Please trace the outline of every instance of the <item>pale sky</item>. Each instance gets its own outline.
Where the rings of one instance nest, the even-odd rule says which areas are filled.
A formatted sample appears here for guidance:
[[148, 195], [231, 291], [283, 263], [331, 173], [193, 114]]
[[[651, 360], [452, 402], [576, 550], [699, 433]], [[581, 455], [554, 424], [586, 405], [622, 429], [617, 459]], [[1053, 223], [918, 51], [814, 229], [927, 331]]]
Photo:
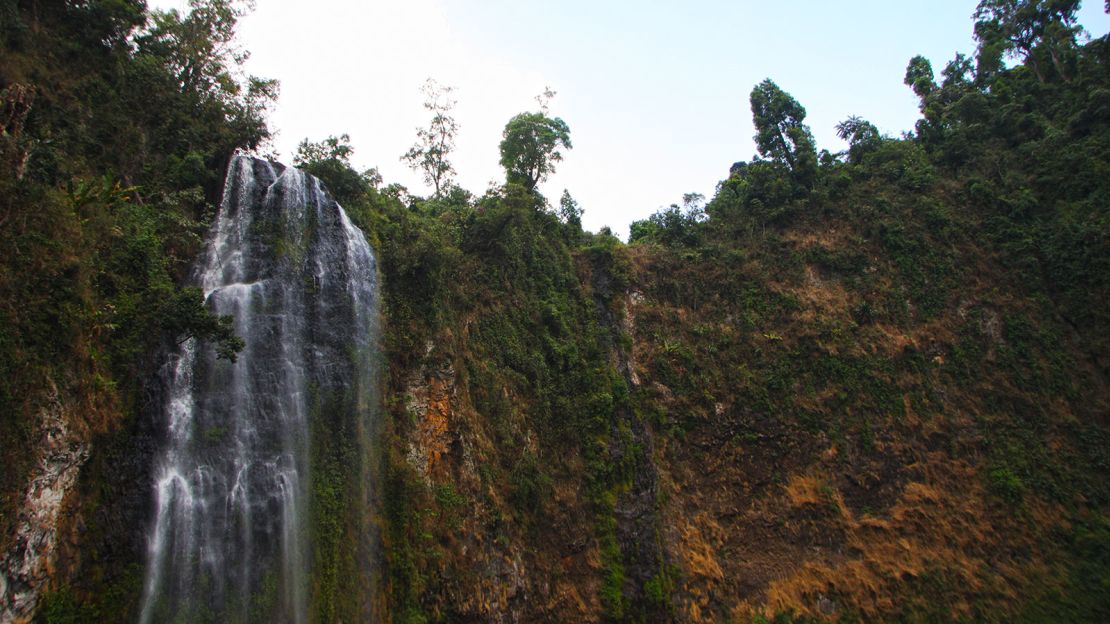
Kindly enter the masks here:
[[[549, 110], [569, 123], [573, 147], [541, 190], [554, 204], [566, 187], [584, 209], [583, 226], [594, 231], [607, 224], [624, 239], [630, 224], [694, 191], [710, 196], [733, 162], [752, 159], [755, 150], [748, 96], [753, 86], [768, 76], [805, 106], [819, 148], [837, 151], [846, 147], [835, 135], [835, 123], [859, 114], [892, 136], [911, 129], [918, 116], [916, 97], [902, 82], [908, 59], [919, 53], [930, 59], [937, 73], [958, 52], [974, 54], [971, 17], [978, 0], [734, 0], [667, 2], [648, 0], [314, 0], [256, 0], [256, 9], [240, 22], [240, 42], [251, 54], [247, 71], [281, 81], [281, 95], [270, 118], [279, 157], [289, 163], [299, 141], [349, 133], [355, 152], [351, 161], [359, 170], [376, 165], [387, 183], [399, 182], [420, 196], [430, 193], [419, 175], [398, 159], [415, 142], [415, 130], [428, 122], [420, 87], [428, 76], [457, 89], [454, 116], [460, 127], [453, 163], [459, 184], [477, 195], [502, 178], [498, 148], [505, 123], [516, 113], [539, 108], [533, 98], [548, 85], [558, 93]], [[1097, 37], [1110, 30], [1102, 1], [1086, 0], [1079, 22]], [[186, 0], [147, 0], [152, 7], [185, 9]]]

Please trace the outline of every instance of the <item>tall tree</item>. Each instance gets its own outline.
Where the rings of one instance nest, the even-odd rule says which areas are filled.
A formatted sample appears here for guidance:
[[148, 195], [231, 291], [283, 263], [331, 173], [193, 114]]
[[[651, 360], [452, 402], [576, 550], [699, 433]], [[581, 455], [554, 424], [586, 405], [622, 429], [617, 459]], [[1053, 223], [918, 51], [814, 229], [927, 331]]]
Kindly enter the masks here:
[[757, 132], [754, 138], [760, 155], [786, 165], [792, 172], [796, 180], [805, 185], [811, 183], [816, 173], [817, 163], [815, 144], [809, 128], [803, 122], [806, 116], [805, 108], [770, 80], [766, 79], [754, 88], [750, 97], [753, 119]]
[[454, 88], [440, 85], [433, 79], [429, 78], [421, 89], [426, 97], [424, 108], [433, 114], [427, 128], [417, 128], [417, 141], [400, 159], [408, 162], [411, 168], [423, 171], [425, 183], [434, 188], [434, 196], [439, 199], [451, 185], [455, 171], [447, 157], [453, 149], [459, 125], [450, 114], [457, 102], [450, 97]]
[[558, 214], [563, 222], [578, 228], [581, 228], [581, 217], [584, 211], [577, 202], [565, 188], [560, 199]]
[[[138, 56], [145, 59], [132, 70], [149, 80], [144, 68], [149, 63], [160, 65], [180, 97], [170, 98], [170, 94], [162, 92], [163, 85], [144, 84], [136, 96], [153, 108], [179, 103], [191, 107], [189, 124], [226, 125], [237, 134], [242, 133], [247, 141], [235, 147], [256, 148], [270, 138], [265, 121], [267, 108], [278, 97], [278, 81], [244, 74], [243, 65], [249, 56], [236, 42], [238, 21], [253, 5], [249, 2], [238, 0], [188, 0], [188, 13], [182, 14], [176, 10], [152, 11], [149, 27], [135, 37]], [[193, 134], [163, 121], [167, 127], [175, 127], [166, 139], [179, 143], [191, 143], [194, 150], [211, 150], [214, 146], [186, 139]], [[170, 114], [164, 110], [156, 110], [163, 119]], [[225, 124], [215, 121], [222, 117]]]
[[904, 83], [912, 88], [915, 94], [923, 101], [937, 89], [933, 68], [929, 60], [919, 55], [912, 58], [907, 67], [904, 79]]
[[144, 51], [162, 58], [168, 69], [176, 76], [183, 93], [196, 92], [215, 96], [235, 83], [229, 72], [243, 63], [249, 55], [235, 45], [235, 36], [238, 19], [247, 11], [234, 0], [188, 0], [189, 12], [183, 16], [176, 10], [152, 12], [153, 26], [138, 40]]
[[500, 145], [500, 164], [505, 168], [508, 182], [520, 184], [531, 192], [555, 170], [555, 163], [562, 161], [561, 149], [572, 149], [568, 125], [560, 118], [547, 117], [548, 101], [556, 94], [548, 88], [537, 99], [541, 106], [540, 112], [527, 112], [516, 115], [506, 125]]
[[988, 74], [1000, 69], [1002, 57], [1007, 56], [1026, 61], [1040, 82], [1046, 82], [1050, 65], [1062, 79], [1069, 80], [1071, 73], [1066, 56], [1076, 48], [1076, 38], [1081, 31], [1076, 15], [1081, 0], [981, 0], [974, 15], [975, 23], [975, 36], [979, 43], [979, 73]]

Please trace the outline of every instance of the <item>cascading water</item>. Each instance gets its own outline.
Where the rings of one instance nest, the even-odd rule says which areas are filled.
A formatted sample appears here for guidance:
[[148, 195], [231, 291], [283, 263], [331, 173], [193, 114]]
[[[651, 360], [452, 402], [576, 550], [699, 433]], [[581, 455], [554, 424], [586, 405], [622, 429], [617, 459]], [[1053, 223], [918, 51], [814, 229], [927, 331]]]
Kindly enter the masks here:
[[236, 333], [246, 342], [235, 363], [217, 359], [214, 347], [190, 339], [167, 366], [168, 398], [164, 413], [166, 438], [155, 469], [155, 517], [149, 535], [149, 555], [140, 622], [174, 621], [305, 622], [309, 599], [311, 481], [309, 473], [315, 428], [328, 426], [318, 412], [321, 401], [339, 402], [350, 414], [343, 432], [327, 431], [327, 435], [366, 436], [372, 412], [378, 300], [375, 258], [364, 237], [315, 179], [296, 169], [237, 155], [230, 164], [223, 200], [196, 278], [213, 313], [234, 316]]

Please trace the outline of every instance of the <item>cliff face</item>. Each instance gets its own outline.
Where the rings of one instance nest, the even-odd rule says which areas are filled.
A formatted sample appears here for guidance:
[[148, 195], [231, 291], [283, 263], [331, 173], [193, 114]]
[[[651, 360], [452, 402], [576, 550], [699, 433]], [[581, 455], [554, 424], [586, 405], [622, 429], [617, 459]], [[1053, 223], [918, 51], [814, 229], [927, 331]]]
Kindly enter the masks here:
[[[267, 133], [258, 105], [247, 106], [247, 89], [227, 73], [229, 58], [218, 54], [188, 87], [176, 79], [167, 56], [150, 48], [151, 30], [179, 27], [182, 19], [172, 18], [155, 28], [143, 2], [126, 1], [111, 3], [5, 3], [0, 29], [0, 248], [0, 396], [0, 621], [20, 621], [32, 616], [49, 621], [134, 621], [146, 548], [144, 528], [149, 518], [151, 454], [156, 444], [145, 410], [164, 348], [190, 336], [234, 341], [231, 329], [206, 313], [200, 292], [180, 286], [197, 252], [227, 161], [235, 149], [254, 147]], [[225, 34], [234, 29], [234, 15], [227, 13], [193, 34], [200, 48], [207, 49], [218, 21]]]
[[[374, 617], [386, 621], [756, 621], [766, 617], [832, 620], [1027, 619], [1065, 612], [1082, 621], [1100, 614], [1101, 554], [1106, 552], [1107, 379], [1087, 348], [1091, 341], [974, 235], [975, 221], [957, 202], [931, 205], [924, 220], [916, 199], [888, 203], [887, 191], [877, 187], [794, 219], [772, 231], [691, 249], [594, 239], [573, 249], [562, 241], [574, 234], [550, 215], [507, 200], [473, 213], [454, 244], [427, 246], [429, 231], [405, 239], [390, 228], [422, 226], [410, 209], [379, 205], [376, 222], [360, 219], [382, 247], [384, 379], [381, 465], [353, 471], [343, 408], [322, 411], [318, 477], [369, 480], [383, 546], [357, 586], [331, 596], [376, 594]], [[41, 455], [5, 560], [7, 619], [30, 617], [37, 594], [40, 617], [133, 622], [139, 612], [155, 450], [163, 443], [154, 426], [165, 399], [156, 378], [131, 418], [109, 403], [92, 410], [74, 409], [59, 392], [43, 405]], [[341, 567], [368, 530], [349, 523], [341, 503], [313, 517], [320, 527], [337, 527], [314, 555]]]
[[87, 437], [74, 430], [75, 419], [70, 416], [56, 389], [52, 388], [47, 404], [40, 412], [36, 429], [39, 435], [32, 472], [6, 551], [0, 559], [0, 621], [28, 621], [35, 611], [39, 596], [48, 585], [55, 567], [63, 527], [62, 512], [76, 482], [80, 468], [88, 458], [89, 444]]
[[[666, 255], [645, 255], [635, 342], [648, 409], [664, 423], [655, 460], [663, 485], [660, 507], [668, 558], [678, 567], [673, 616], [678, 621], [718, 621], [789, 612], [823, 620], [1005, 619], [1034, 617], [1061, 595], [1083, 596], [1085, 583], [1074, 564], [1076, 542], [1104, 529], [1103, 488], [1089, 480], [1106, 456], [1091, 440], [1105, 436], [1106, 378], [1084, 358], [1083, 340], [1047, 306], [1023, 299], [1020, 285], [974, 241], [951, 239], [953, 269], [933, 310], [924, 312], [868, 222], [840, 211], [801, 218], [775, 242], [770, 256], [758, 247], [726, 264], [711, 259], [691, 263]], [[913, 224], [913, 213], [894, 212], [903, 223]]]
[[150, 373], [133, 381], [140, 389], [135, 406], [121, 406], [111, 385], [84, 386], [98, 371], [83, 370], [64, 392], [51, 385], [36, 416], [37, 446], [22, 451], [34, 456], [25, 492], [0, 559], [0, 593], [3, 621], [85, 621], [186, 620], [357, 621], [372, 618], [378, 532], [370, 523], [376, 492], [374, 440], [380, 403], [377, 274], [373, 253], [338, 205], [312, 176], [252, 157], [237, 156], [229, 169], [225, 197], [193, 280], [204, 288], [208, 306], [233, 320], [244, 344], [234, 362], [218, 357], [220, 343], [195, 339], [168, 345], [149, 355]]
[[[0, 621], [135, 622], [141, 614], [159, 451], [169, 444], [163, 419], [170, 381], [157, 374], [180, 342], [197, 338], [233, 351], [236, 336], [258, 332], [259, 386], [288, 397], [312, 424], [298, 469], [308, 466], [306, 535], [292, 535], [311, 571], [280, 586], [304, 591], [291, 610], [309, 621], [481, 622], [1110, 621], [1110, 311], [1109, 38], [1080, 43], [1057, 15], [1050, 47], [1031, 50], [1030, 65], [988, 66], [1000, 40], [983, 50], [981, 68], [958, 56], [937, 80], [925, 58], [912, 59], [906, 81], [922, 101], [915, 134], [894, 140], [855, 116], [838, 126], [849, 151], [819, 154], [804, 124], [804, 108], [768, 80], [753, 92], [753, 120], [760, 136], [789, 136], [791, 145], [761, 144], [763, 159], [734, 165], [708, 205], [673, 206], [633, 225], [629, 245], [555, 216], [544, 198], [511, 182], [476, 198], [460, 189], [422, 200], [351, 169], [343, 139], [305, 145], [306, 168], [331, 181], [349, 216], [380, 253], [383, 356], [351, 348], [375, 305], [336, 277], [372, 279], [378, 270], [327, 254], [306, 272], [304, 243], [341, 214], [312, 187], [328, 217], [280, 232], [265, 217], [253, 231], [261, 273], [282, 265], [291, 302], [326, 294], [338, 308], [296, 306], [281, 316], [313, 337], [292, 340], [276, 330], [278, 296], [235, 299], [259, 318], [237, 328], [208, 314], [201, 291], [184, 288], [231, 153], [268, 137], [262, 113], [273, 84], [236, 85], [231, 65], [204, 63], [211, 92], [180, 82], [175, 56], [170, 37], [139, 36], [144, 4], [22, 3], [0, 25], [0, 249], [0, 308]], [[239, 620], [281, 620], [279, 584], [263, 574], [233, 593]], [[182, 601], [181, 618], [220, 602], [202, 581], [195, 597], [163, 591], [166, 614]], [[232, 447], [224, 422], [206, 422], [200, 439], [224, 453]], [[356, 358], [380, 366], [382, 392], [347, 366]], [[209, 399], [208, 415], [232, 421], [223, 396]], [[240, 522], [262, 533], [282, 512], [270, 508], [262, 522]], [[244, 294], [263, 280], [235, 279], [224, 285]], [[285, 346], [303, 354], [278, 375]], [[291, 209], [312, 204], [288, 188]], [[380, 431], [361, 418], [382, 409]], [[166, 15], [159, 29], [185, 26]]]
[[[929, 206], [872, 187], [771, 230], [693, 249], [594, 243], [569, 256], [504, 257], [481, 246], [469, 252], [464, 229], [456, 283], [446, 291], [482, 293], [440, 305], [432, 323], [438, 333], [418, 344], [391, 343], [387, 503], [386, 589], [397, 621], [759, 621], [763, 618], [834, 620], [1029, 620], [1054, 612], [1090, 619], [1106, 605], [1088, 594], [1104, 577], [1095, 561], [1107, 547], [1106, 487], [1097, 476], [1106, 462], [1107, 379], [1088, 353], [1085, 329], [1073, 327], [974, 232], [980, 225], [956, 196]], [[475, 218], [498, 221], [501, 239], [550, 250], [560, 229], [547, 215], [520, 213], [517, 222], [490, 212]], [[393, 306], [387, 333], [422, 334]], [[388, 266], [384, 277], [387, 301], [405, 286]]]
[[136, 617], [137, 596], [141, 593], [141, 569], [146, 551], [145, 527], [150, 511], [150, 470], [157, 437], [151, 427], [156, 415], [149, 403], [159, 394], [157, 377], [149, 377], [144, 394], [147, 398], [130, 417], [110, 390], [83, 385], [90, 373], [86, 370], [61, 387], [51, 384], [44, 396], [28, 398], [41, 406], [37, 412], [34, 445], [24, 451], [34, 458], [23, 495], [4, 541], [5, 552], [0, 560], [0, 595], [3, 601], [2, 621], [29, 621], [46, 613], [77, 613], [82, 620], [129, 621]]

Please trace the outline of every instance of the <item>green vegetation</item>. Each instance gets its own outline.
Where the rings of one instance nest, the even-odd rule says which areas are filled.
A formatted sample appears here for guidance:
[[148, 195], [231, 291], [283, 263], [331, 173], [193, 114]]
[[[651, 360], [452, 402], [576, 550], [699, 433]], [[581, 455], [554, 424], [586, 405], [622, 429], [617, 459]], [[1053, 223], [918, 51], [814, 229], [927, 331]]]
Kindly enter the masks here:
[[773, 163], [786, 166], [797, 184], [807, 188], [812, 183], [817, 167], [817, 158], [815, 144], [809, 128], [803, 124], [806, 114], [805, 108], [768, 78], [754, 88], [750, 97], [753, 119], [757, 132], [755, 139], [759, 154], [767, 158]]
[[214, 343], [222, 357], [233, 359], [242, 345], [227, 318], [216, 318], [206, 310], [200, 290], [181, 287], [215, 207], [224, 168], [234, 149], [256, 149], [270, 136], [262, 115], [276, 94], [276, 82], [250, 77], [239, 80], [241, 56], [232, 41], [239, 9], [227, 0], [191, 1], [189, 13], [147, 13], [143, 2], [126, 0], [109, 2], [3, 3], [0, 29], [0, 247], [0, 369], [0, 511], [5, 548], [39, 443], [39, 411], [59, 404], [71, 429], [98, 436], [91, 460], [81, 478], [88, 496], [74, 505], [88, 505], [86, 543], [92, 554], [84, 559], [77, 583], [48, 596], [43, 612], [48, 621], [133, 621], [141, 575], [131, 569], [142, 555], [101, 545], [123, 521], [91, 520], [102, 487], [115, 472], [98, 458], [118, 440], [131, 435], [142, 386], [154, 369], [157, 351], [193, 337]]
[[[1106, 437], [1096, 414], [1107, 397], [1079, 392], [1079, 377], [1100, 388], [1106, 367], [1098, 354], [1108, 329], [1095, 301], [1110, 295], [1102, 273], [1087, 268], [1105, 262], [1105, 179], [1090, 172], [1105, 160], [1106, 122], [1094, 123], [1087, 93], [1105, 84], [1106, 42], [1072, 43], [1069, 79], [1043, 81], [1020, 65], [986, 74], [961, 57], [949, 64], [939, 86], [926, 59], [912, 59], [905, 80], [922, 99], [923, 118], [914, 136], [888, 138], [864, 118], [850, 117], [836, 128], [850, 146], [844, 154], [817, 153], [800, 104], [768, 80], [754, 88], [752, 105], [761, 159], [737, 163], [708, 204], [696, 193], [632, 226], [629, 248], [605, 236], [581, 232], [578, 204], [565, 192], [555, 217], [534, 188], [540, 177], [507, 163], [508, 184], [483, 196], [408, 200], [368, 184], [347, 206], [381, 247], [391, 389], [399, 394], [410, 371], [421, 368], [429, 340], [455, 365], [476, 412], [495, 438], [479, 470], [483, 482], [508, 504], [452, 488], [452, 497], [422, 483], [399, 452], [387, 459], [390, 545], [387, 556], [396, 612], [430, 621], [450, 619], [458, 599], [448, 588], [473, 577], [463, 565], [443, 567], [452, 549], [435, 517], [459, 518], [455, 495], [483, 501], [479, 513], [500, 544], [537, 540], [560, 484], [576, 483], [587, 492], [598, 561], [597, 605], [607, 619], [635, 621], [680, 608], [684, 573], [660, 551], [660, 565], [638, 590], [629, 577], [633, 545], [619, 540], [617, 505], [642, 469], [628, 452], [643, 443], [629, 424], [646, 421], [675, 446], [708, 430], [789, 471], [819, 464], [826, 444], [835, 449], [834, 473], [820, 493], [826, 519], [840, 516], [839, 504], [864, 515], [887, 514], [898, 492], [855, 485], [866, 470], [882, 470], [893, 486], [919, 474], [892, 447], [964, 458], [974, 444], [988, 506], [1019, 510], [1035, 500], [1101, 514], [1107, 489], [1095, 477], [1107, 461], [1093, 440]], [[962, 578], [943, 566], [896, 591], [910, 618], [949, 618]], [[1050, 561], [1077, 575], [1087, 560], [1051, 534], [1032, 531]], [[634, 389], [610, 365], [612, 353], [638, 349], [640, 384]], [[634, 336], [612, 327], [632, 289], [641, 291]], [[414, 424], [399, 404], [393, 417], [392, 444], [403, 449]], [[913, 431], [922, 418], [941, 430], [928, 439]], [[1068, 159], [1063, 140], [1089, 156]], [[1020, 139], [1014, 129], [1041, 125]], [[845, 613], [857, 613], [845, 589]], [[1077, 584], [1060, 594], [1076, 600]]]
[[[426, 199], [352, 166], [349, 136], [302, 142], [293, 162], [323, 181], [376, 248], [380, 260], [385, 371], [380, 457], [359, 457], [353, 395], [313, 396], [312, 464], [313, 618], [360, 620], [353, 597], [372, 590], [386, 620], [416, 623], [494, 619], [512, 611], [522, 619], [643, 621], [694, 616], [721, 621], [1097, 621], [1107, 619], [1108, 386], [1110, 330], [1110, 40], [1081, 41], [1073, 1], [983, 0], [975, 16], [976, 56], [957, 55], [936, 77], [929, 59], [910, 59], [904, 81], [920, 100], [921, 118], [912, 134], [894, 139], [856, 115], [836, 126], [849, 149], [836, 155], [815, 146], [803, 106], [769, 79], [750, 94], [758, 157], [734, 164], [710, 200], [695, 193], [631, 226], [630, 243], [582, 230], [582, 208], [566, 190], [555, 207], [536, 190], [571, 146], [568, 124], [549, 115], [548, 100], [508, 121], [500, 147], [507, 183], [476, 196], [454, 184], [449, 157], [456, 131], [449, 89], [427, 85], [429, 123], [405, 157], [434, 190]], [[190, 13], [145, 15], [139, 2], [92, 2], [3, 13], [0, 242], [15, 252], [0, 260], [0, 401], [5, 519], [29, 469], [34, 417], [52, 386], [109, 414], [92, 427], [121, 443], [142, 372], [158, 349], [191, 336], [216, 342], [229, 359], [239, 346], [227, 322], [207, 314], [197, 291], [179, 286], [211, 216], [222, 170], [234, 149], [257, 149], [269, 135], [261, 117], [276, 85], [260, 79], [233, 80], [235, 5], [195, 0]], [[49, 593], [40, 612], [47, 622], [133, 616], [134, 562], [89, 557], [90, 578]], [[351, 501], [365, 501], [363, 475], [380, 474], [381, 583], [367, 587], [364, 525]], [[111, 462], [93, 459], [86, 481], [107, 480]], [[798, 568], [766, 570], [769, 558]]]
[[367, 447], [362, 441], [358, 423], [366, 416], [360, 414], [357, 398], [358, 388], [350, 388], [347, 393], [326, 394], [316, 389], [311, 390], [309, 422], [313, 423], [310, 452], [311, 506], [308, 530], [313, 559], [310, 568], [310, 617], [315, 622], [357, 621], [362, 618], [361, 608], [367, 601], [363, 599], [370, 591], [368, 544], [372, 539], [362, 506], [367, 500], [365, 479], [370, 458], [361, 455], [360, 450]]
[[452, 185], [452, 177], [455, 172], [447, 157], [454, 147], [454, 140], [458, 130], [458, 125], [450, 113], [456, 102], [449, 97], [454, 88], [439, 85], [430, 78], [422, 88], [427, 98], [423, 106], [433, 115], [428, 127], [417, 129], [417, 143], [401, 158], [409, 163], [412, 168], [423, 171], [425, 182], [434, 188], [434, 198], [440, 198]]
[[[2, 37], [7, 49], [0, 70], [4, 111], [10, 111], [2, 137], [4, 246], [17, 252], [5, 254], [0, 280], [7, 308], [2, 339], [4, 370], [0, 399], [4, 415], [21, 413], [21, 398], [32, 396], [47, 378], [64, 378], [64, 371], [50, 369], [74, 357], [74, 344], [105, 356], [106, 374], [131, 386], [143, 360], [162, 339], [181, 341], [192, 336], [219, 342], [224, 356], [233, 358], [240, 345], [231, 333], [229, 319], [214, 319], [204, 311], [198, 290], [175, 286], [196, 255], [221, 177], [220, 170], [235, 148], [255, 148], [269, 136], [261, 115], [275, 92], [275, 83], [251, 78], [243, 85], [230, 77], [239, 56], [223, 52], [233, 35], [237, 10], [227, 2], [195, 2], [190, 14], [155, 13], [148, 23], [140, 2], [75, 4], [30, 12], [17, 11], [4, 21]], [[142, 155], [130, 146], [137, 141], [144, 146]], [[39, 309], [41, 316], [17, 313]], [[135, 32], [134, 47], [124, 40]]]
[[537, 184], [545, 180], [554, 170], [555, 164], [562, 160], [561, 149], [570, 149], [569, 126], [560, 118], [547, 117], [548, 102], [556, 94], [549, 89], [538, 98], [542, 111], [520, 113], [512, 118], [506, 125], [500, 145], [500, 164], [505, 168], [508, 183], [522, 185], [526, 191], [533, 192]]

